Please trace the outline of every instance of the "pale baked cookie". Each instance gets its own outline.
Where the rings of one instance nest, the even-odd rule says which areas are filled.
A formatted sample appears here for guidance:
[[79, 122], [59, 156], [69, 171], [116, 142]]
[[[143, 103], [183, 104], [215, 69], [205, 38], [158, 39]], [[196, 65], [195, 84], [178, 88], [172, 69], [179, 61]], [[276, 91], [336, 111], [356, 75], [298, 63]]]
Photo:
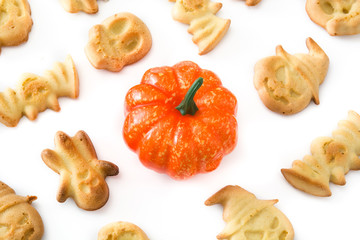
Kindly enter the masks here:
[[42, 220], [38, 212], [31, 205], [32, 202], [38, 198], [35, 196], [31, 196], [23, 197], [15, 194], [15, 191], [5, 184], [0, 181], [0, 240], [40, 240], [42, 237], [44, 232], [44, 228]]
[[131, 223], [125, 222], [114, 222], [116, 223], [111, 223], [107, 225], [102, 228], [101, 229], [98, 234], [98, 240], [149, 240], [146, 234], [137, 226]]
[[109, 196], [109, 191], [108, 186], [105, 180], [106, 176], [113, 176], [117, 175], [119, 171], [117, 166], [114, 164], [106, 161], [98, 160], [95, 150], [91, 141], [87, 134], [83, 131], [79, 131], [74, 137], [70, 137], [63, 132], [60, 131], [56, 133], [55, 140], [55, 150], [46, 149], [42, 152], [41, 157], [47, 166], [60, 175], [60, 185], [57, 196], [57, 199], [60, 203], [66, 201], [69, 197], [74, 199], [77, 206], [85, 210], [97, 210], [106, 204]]
[[61, 3], [64, 9], [68, 12], [72, 13], [76, 13], [80, 11], [82, 11], [89, 14], [93, 14], [98, 12], [98, 7], [97, 0], [60, 0]]
[[28, 40], [28, 36], [33, 24], [31, 16], [31, 12], [30, 7], [27, 0], [0, 0], [0, 53], [2, 46], [15, 46], [20, 44]]
[[338, 128], [332, 133], [332, 137], [321, 137], [314, 140], [311, 144], [311, 155], [306, 155], [303, 159], [303, 161], [297, 160], [293, 162], [291, 169], [281, 169], [282, 173], [288, 182], [293, 186], [298, 189], [313, 195], [322, 197], [331, 196], [331, 192], [329, 186], [329, 182], [340, 185], [345, 185], [346, 182], [345, 177], [349, 170], [360, 170], [360, 150], [360, 117], [355, 111], [350, 111], [346, 120], [340, 121], [338, 124]]
[[244, 0], [246, 1], [246, 5], [250, 6], [254, 6], [258, 4], [261, 0]]
[[64, 97], [77, 98], [79, 90], [78, 83], [78, 75], [72, 59], [69, 55], [63, 63], [55, 63], [53, 70], [46, 71], [42, 77], [31, 73], [27, 73], [23, 74], [15, 90], [8, 88], [4, 92], [0, 92], [0, 122], [9, 127], [15, 127], [23, 115], [32, 120], [36, 119], [39, 112], [41, 112], [49, 108], [55, 111], [60, 111], [60, 107], [57, 98]]
[[202, 55], [207, 53], [215, 48], [215, 47], [225, 35], [230, 25], [230, 19], [224, 19], [220, 18], [215, 15], [221, 8], [222, 4], [217, 2], [213, 2], [209, 0], [177, 0], [172, 10], [172, 15], [173, 19], [185, 24], [189, 24], [188, 32], [193, 35], [192, 41], [199, 46], [199, 54]]
[[260, 200], [255, 197], [255, 195], [238, 186], [234, 186], [228, 185], [220, 190], [208, 199], [205, 203], [205, 205], [210, 206], [216, 204], [220, 204], [224, 207], [223, 214], [223, 219], [227, 224], [225, 228], [217, 237], [218, 239], [237, 240], [292, 240], [294, 237], [294, 230], [288, 218], [279, 210], [273, 206], [279, 200]]
[[312, 21], [324, 28], [331, 35], [349, 35], [356, 34], [360, 33], [360, 0], [306, 0], [306, 10], [308, 14]]
[[104, 69], [115, 72], [120, 71], [124, 66], [136, 62], [145, 56], [151, 48], [152, 44], [152, 38], [150, 32], [141, 19], [130, 13], [119, 13], [106, 19], [102, 24], [96, 25], [90, 29], [89, 36], [89, 41], [85, 49], [86, 54], [91, 64], [98, 69]]
[[254, 84], [262, 101], [266, 107], [275, 112], [287, 115], [294, 114], [304, 109], [310, 102], [313, 98], [315, 104], [319, 104], [319, 86], [324, 80], [328, 70], [329, 62], [329, 58], [313, 39], [309, 38], [305, 42], [309, 50], [309, 54], [296, 54], [292, 55], [286, 52], [281, 46], [277, 46], [276, 51], [276, 55], [262, 59], [256, 63], [255, 67]]

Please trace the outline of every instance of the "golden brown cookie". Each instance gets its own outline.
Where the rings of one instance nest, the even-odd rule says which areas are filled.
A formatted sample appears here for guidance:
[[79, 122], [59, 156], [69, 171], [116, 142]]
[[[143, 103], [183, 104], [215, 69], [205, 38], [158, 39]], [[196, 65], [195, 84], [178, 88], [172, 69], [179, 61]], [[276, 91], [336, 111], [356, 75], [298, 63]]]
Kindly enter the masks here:
[[313, 39], [307, 38], [306, 43], [309, 50], [309, 54], [296, 54], [292, 55], [286, 52], [281, 46], [277, 46], [276, 51], [276, 55], [262, 59], [256, 63], [255, 67], [254, 84], [262, 101], [266, 107], [275, 112], [287, 115], [294, 114], [304, 109], [310, 102], [313, 98], [315, 104], [319, 104], [319, 85], [324, 81], [329, 65], [329, 58], [321, 48], [317, 44]]
[[258, 4], [261, 0], [244, 0], [246, 1], [246, 5], [250, 6], [254, 6]]
[[31, 17], [31, 12], [30, 7], [27, 0], [2, 0], [0, 3], [0, 53], [2, 46], [16, 46], [28, 40], [28, 36], [33, 24]]
[[282, 173], [289, 183], [296, 188], [312, 195], [324, 197], [332, 195], [329, 186], [329, 182], [340, 185], [345, 185], [346, 182], [345, 177], [349, 170], [360, 170], [360, 153], [358, 149], [360, 149], [360, 117], [355, 111], [350, 111], [348, 115], [347, 119], [339, 122], [337, 130], [333, 131], [332, 137], [321, 137], [314, 140], [311, 145], [311, 155], [306, 155], [302, 161], [298, 160], [294, 161], [291, 169], [281, 169]]
[[70, 137], [63, 132], [60, 131], [56, 133], [55, 140], [55, 150], [45, 149], [41, 155], [43, 160], [47, 166], [60, 175], [61, 181], [57, 196], [57, 200], [60, 202], [64, 202], [68, 197], [73, 198], [76, 204], [81, 208], [85, 210], [97, 210], [106, 204], [109, 196], [109, 191], [108, 186], [105, 180], [106, 176], [113, 176], [117, 175], [119, 171], [117, 166], [114, 164], [106, 161], [98, 160], [95, 150], [91, 141], [87, 134], [83, 131], [79, 131], [74, 137]]
[[49, 108], [55, 111], [60, 111], [60, 107], [57, 98], [64, 97], [77, 98], [79, 92], [78, 75], [72, 59], [69, 55], [63, 63], [55, 63], [53, 70], [44, 72], [44, 76], [39, 76], [34, 74], [28, 73], [23, 74], [15, 90], [8, 88], [4, 92], [0, 92], [0, 122], [9, 127], [15, 127], [23, 115], [32, 120], [36, 119], [39, 112], [45, 111], [48, 107]]
[[172, 15], [173, 19], [185, 24], [189, 24], [188, 32], [193, 35], [192, 41], [199, 46], [199, 54], [202, 55], [207, 53], [215, 48], [215, 47], [225, 35], [230, 25], [231, 20], [219, 18], [215, 14], [222, 8], [222, 4], [217, 2], [213, 2], [209, 0], [177, 0], [172, 10]]
[[306, 10], [308, 14], [312, 21], [324, 28], [331, 35], [349, 35], [356, 34], [360, 33], [360, 0], [306, 0]]
[[82, 11], [89, 14], [93, 14], [98, 12], [98, 7], [97, 0], [60, 0], [63, 7], [66, 11], [72, 13], [76, 13], [80, 11]]
[[98, 236], [98, 240], [149, 240], [146, 234], [137, 226], [131, 223], [125, 222], [114, 222], [116, 223], [111, 223], [105, 226], [99, 231]]
[[224, 207], [223, 214], [223, 219], [227, 224], [224, 230], [217, 237], [218, 239], [237, 240], [292, 240], [294, 237], [294, 230], [288, 218], [279, 210], [273, 206], [279, 200], [259, 200], [251, 193], [238, 186], [234, 186], [228, 185], [220, 190], [208, 199], [205, 203], [205, 205], [210, 206], [216, 204], [220, 204]]
[[124, 66], [136, 62], [145, 56], [151, 48], [152, 44], [152, 38], [150, 32], [141, 19], [130, 13], [119, 13], [106, 19], [102, 24], [96, 25], [90, 29], [89, 36], [89, 41], [85, 49], [86, 54], [91, 64], [98, 69], [104, 69], [115, 72], [120, 71]]
[[31, 196], [23, 197], [15, 194], [15, 191], [5, 184], [0, 181], [0, 240], [40, 240], [42, 237], [44, 232], [44, 228], [42, 220], [38, 212], [31, 205], [32, 201], [36, 200], [38, 198], [35, 196]]

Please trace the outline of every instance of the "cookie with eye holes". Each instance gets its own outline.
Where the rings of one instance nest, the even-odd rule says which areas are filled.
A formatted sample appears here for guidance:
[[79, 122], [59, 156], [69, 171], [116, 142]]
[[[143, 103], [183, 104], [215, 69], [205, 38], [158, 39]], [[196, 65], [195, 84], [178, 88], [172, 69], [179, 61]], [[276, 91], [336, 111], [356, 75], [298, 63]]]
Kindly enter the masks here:
[[98, 240], [149, 240], [149, 239], [145, 233], [139, 227], [134, 224], [127, 222], [115, 222], [107, 225], [102, 228], [101, 229], [98, 234]]
[[306, 10], [308, 14], [312, 21], [324, 28], [331, 35], [351, 35], [360, 33], [360, 0], [306, 0]]
[[93, 66], [98, 69], [104, 69], [115, 72], [118, 72], [125, 66], [136, 62], [143, 58], [149, 51], [152, 45], [152, 38], [149, 30], [143, 21], [136, 16], [130, 13], [125, 12], [116, 14], [108, 18], [99, 25], [96, 25], [90, 29], [89, 36], [89, 41], [85, 49], [86, 54], [88, 59]]
[[60, 175], [61, 181], [57, 196], [57, 200], [60, 202], [64, 202], [68, 197], [73, 198], [77, 206], [85, 210], [97, 210], [106, 204], [109, 196], [109, 191], [108, 186], [105, 180], [106, 176], [113, 176], [117, 175], [119, 171], [117, 166], [110, 162], [98, 160], [95, 150], [91, 141], [87, 134], [83, 131], [79, 131], [74, 137], [70, 137], [63, 132], [60, 131], [56, 133], [55, 140], [55, 150], [46, 149], [42, 152], [41, 157], [47, 166]]

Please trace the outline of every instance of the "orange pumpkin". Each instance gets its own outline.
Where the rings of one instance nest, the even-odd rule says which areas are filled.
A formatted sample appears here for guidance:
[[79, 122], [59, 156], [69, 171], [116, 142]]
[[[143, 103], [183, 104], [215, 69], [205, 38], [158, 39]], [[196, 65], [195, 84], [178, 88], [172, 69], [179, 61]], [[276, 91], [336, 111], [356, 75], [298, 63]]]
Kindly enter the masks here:
[[123, 129], [124, 140], [130, 148], [138, 154], [141, 161], [145, 166], [161, 173], [165, 173], [175, 179], [186, 179], [198, 173], [208, 172], [217, 168], [223, 157], [234, 149], [237, 141], [237, 122], [235, 118], [237, 103], [235, 96], [223, 86], [220, 80], [213, 72], [202, 69], [195, 63], [188, 61], [179, 63], [171, 67], [162, 67], [149, 69], [144, 75], [140, 84], [135, 86], [128, 91], [125, 101], [126, 117]]

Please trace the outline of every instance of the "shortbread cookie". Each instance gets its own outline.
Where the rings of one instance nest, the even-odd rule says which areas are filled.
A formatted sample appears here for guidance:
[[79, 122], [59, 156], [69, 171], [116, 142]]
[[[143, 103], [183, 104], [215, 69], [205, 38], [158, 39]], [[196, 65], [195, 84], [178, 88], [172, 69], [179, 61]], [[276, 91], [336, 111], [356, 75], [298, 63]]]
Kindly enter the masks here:
[[31, 16], [31, 12], [30, 7], [27, 0], [2, 0], [0, 3], [0, 53], [2, 46], [16, 46], [28, 40], [28, 36], [33, 24]]
[[38, 212], [31, 205], [32, 202], [38, 198], [35, 196], [31, 196], [23, 197], [15, 194], [15, 191], [5, 184], [0, 181], [0, 240], [40, 240], [42, 237], [44, 232], [44, 228], [42, 220]]
[[281, 46], [277, 46], [276, 51], [276, 55], [262, 59], [256, 63], [255, 67], [254, 84], [262, 101], [266, 107], [275, 112], [287, 115], [294, 114], [304, 109], [310, 102], [313, 98], [315, 104], [319, 104], [319, 86], [324, 80], [328, 70], [329, 62], [329, 58], [321, 48], [317, 44], [314, 40], [308, 37], [306, 44], [309, 50], [309, 54], [296, 54], [292, 55], [286, 52]]
[[32, 120], [36, 119], [39, 112], [45, 111], [48, 107], [49, 108], [55, 111], [60, 111], [60, 107], [57, 98], [64, 97], [77, 98], [79, 90], [78, 83], [78, 75], [72, 59], [69, 55], [63, 63], [56, 63], [53, 70], [46, 71], [42, 77], [31, 73], [27, 73], [23, 74], [15, 90], [8, 88], [4, 92], [0, 92], [0, 122], [9, 127], [15, 127], [23, 115]]
[[76, 13], [80, 11], [82, 11], [89, 14], [93, 14], [98, 12], [98, 7], [97, 0], [60, 0], [63, 7], [66, 11], [72, 13]]
[[205, 203], [205, 205], [210, 206], [216, 204], [220, 204], [224, 207], [223, 214], [223, 219], [227, 224], [225, 228], [217, 237], [218, 239], [237, 240], [292, 240], [294, 237], [294, 230], [288, 218], [279, 210], [273, 206], [279, 200], [260, 200], [255, 197], [255, 195], [238, 186], [232, 186], [228, 185], [209, 198]]
[[124, 66], [136, 62], [145, 56], [151, 48], [152, 44], [152, 38], [150, 32], [147, 27], [142, 21], [141, 19], [130, 13], [120, 13], [106, 19], [102, 24], [96, 25], [90, 29], [89, 36], [89, 41], [85, 49], [86, 54], [91, 64], [98, 69], [104, 69], [115, 72], [120, 71]]
[[348, 115], [347, 119], [339, 122], [337, 130], [333, 131], [332, 137], [321, 137], [314, 140], [311, 144], [311, 155], [306, 155], [303, 159], [303, 161], [297, 160], [293, 162], [291, 169], [281, 169], [282, 173], [288, 182], [296, 188], [313, 195], [322, 197], [331, 196], [331, 192], [329, 186], [329, 182], [340, 185], [345, 185], [346, 182], [345, 177], [349, 170], [360, 170], [360, 150], [360, 117], [356, 112], [350, 111]]
[[246, 1], [246, 5], [250, 6], [254, 6], [258, 4], [261, 0], [244, 0]]
[[60, 175], [61, 181], [57, 196], [57, 199], [60, 203], [66, 201], [69, 197], [74, 199], [75, 203], [81, 208], [85, 210], [96, 210], [104, 206], [108, 199], [109, 195], [109, 190], [105, 178], [108, 176], [113, 176], [117, 175], [119, 171], [117, 166], [114, 164], [106, 161], [98, 160], [95, 150], [91, 141], [87, 134], [83, 131], [79, 131], [73, 138], [60, 131], [56, 133], [55, 140], [55, 150], [45, 149], [41, 155], [43, 160], [47, 166]]
[[308, 14], [312, 21], [324, 28], [331, 35], [351, 35], [360, 33], [360, 0], [306, 0], [306, 10]]
[[99, 231], [98, 236], [98, 240], [149, 240], [146, 234], [137, 226], [131, 223], [125, 222], [114, 222], [116, 223], [112, 223], [105, 226]]
[[217, 17], [215, 14], [221, 9], [222, 5], [221, 3], [213, 2], [209, 0], [177, 0], [172, 10], [172, 15], [173, 19], [185, 24], [189, 24], [188, 32], [193, 35], [192, 41], [199, 46], [199, 54], [202, 55], [207, 53], [215, 48], [215, 47], [225, 35], [230, 25], [230, 20]]

